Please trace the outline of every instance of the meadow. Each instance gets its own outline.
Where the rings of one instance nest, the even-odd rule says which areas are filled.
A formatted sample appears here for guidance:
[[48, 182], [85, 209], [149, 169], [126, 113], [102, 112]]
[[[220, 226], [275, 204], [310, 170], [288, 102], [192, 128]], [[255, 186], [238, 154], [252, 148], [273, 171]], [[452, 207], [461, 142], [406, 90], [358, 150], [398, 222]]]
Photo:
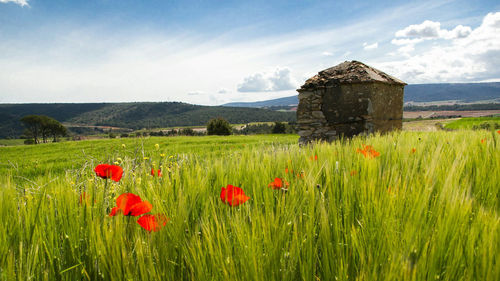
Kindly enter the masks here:
[[457, 120], [452, 121], [445, 125], [445, 128], [450, 129], [473, 129], [482, 125], [488, 124], [491, 128], [490, 129], [496, 128], [500, 128], [500, 116], [490, 116], [486, 117], [479, 117], [461, 118]]
[[[500, 164], [499, 133], [485, 130], [461, 130], [450, 132], [398, 132], [300, 147], [294, 135], [206, 137], [157, 137], [95, 140], [0, 148], [0, 280], [500, 280]], [[152, 204], [151, 214], [163, 214], [170, 220], [157, 231], [148, 231], [137, 224], [138, 217], [121, 215], [109, 216], [118, 196], [125, 193], [133, 193]], [[221, 200], [221, 188], [230, 185], [239, 186], [250, 199], [236, 207]], [[118, 182], [97, 177], [94, 168], [104, 163], [123, 167], [123, 176]], [[275, 178], [282, 178], [282, 187], [274, 189]]]

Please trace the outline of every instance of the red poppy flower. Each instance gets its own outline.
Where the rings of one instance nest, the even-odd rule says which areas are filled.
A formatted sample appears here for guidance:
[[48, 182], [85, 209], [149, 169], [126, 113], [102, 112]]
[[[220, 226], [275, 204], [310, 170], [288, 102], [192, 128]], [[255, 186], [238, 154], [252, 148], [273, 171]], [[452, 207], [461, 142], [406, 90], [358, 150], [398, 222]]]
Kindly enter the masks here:
[[155, 232], [159, 230], [165, 226], [170, 219], [168, 218], [163, 214], [159, 214], [153, 215], [148, 214], [141, 217], [137, 220], [137, 223], [146, 230], [151, 232], [151, 231]]
[[116, 200], [117, 207], [112, 208], [112, 210], [109, 216], [114, 216], [120, 212], [124, 214], [122, 215], [129, 216], [139, 216], [152, 210], [152, 204], [146, 201], [142, 201], [139, 196], [131, 193], [124, 193], [119, 196]]
[[486, 137], [485, 139], [481, 139], [481, 143], [485, 143], [486, 141]]
[[411, 151], [412, 155], [413, 154], [416, 152], [416, 148], [412, 148]]
[[94, 170], [97, 176], [98, 176], [105, 179], [111, 178], [113, 181], [117, 182], [121, 179], [123, 174], [123, 170], [120, 166], [105, 164], [101, 164], [97, 166], [96, 166]]
[[350, 171], [350, 176], [354, 176], [358, 174], [359, 173], [355, 170], [351, 170], [353, 171]]
[[289, 186], [289, 183], [285, 181], [284, 181], [280, 178], [275, 178], [274, 181], [268, 184], [268, 187], [271, 187], [273, 189], [279, 189], [284, 187], [285, 186]]
[[161, 171], [159, 168], [156, 172], [153, 167], [151, 170], [151, 175], [153, 176], [157, 175], [158, 177], [162, 177]]
[[316, 155], [312, 156], [310, 158], [311, 161], [315, 161], [318, 160], [318, 156]]
[[241, 188], [228, 184], [226, 187], [222, 187], [220, 197], [223, 202], [230, 205], [231, 206], [237, 206], [247, 201], [251, 197], [246, 196]]
[[374, 158], [380, 156], [380, 153], [375, 150], [371, 145], [362, 145], [365, 147], [362, 149], [357, 148], [357, 153], [359, 153], [363, 154], [365, 158]]
[[497, 133], [500, 134], [500, 130], [498, 130]]

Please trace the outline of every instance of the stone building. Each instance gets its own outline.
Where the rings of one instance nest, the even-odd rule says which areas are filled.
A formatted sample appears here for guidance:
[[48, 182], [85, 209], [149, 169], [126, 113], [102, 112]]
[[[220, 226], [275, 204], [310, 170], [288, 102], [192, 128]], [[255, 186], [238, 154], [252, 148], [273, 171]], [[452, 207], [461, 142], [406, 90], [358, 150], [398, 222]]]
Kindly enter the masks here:
[[308, 143], [314, 140], [321, 140], [332, 141], [342, 136], [349, 137], [359, 134], [368, 134], [376, 131], [385, 132], [402, 128], [403, 103], [404, 87], [407, 83], [357, 61], [347, 61], [334, 67], [326, 69], [306, 81], [304, 85], [298, 90], [299, 104], [297, 110], [298, 133], [300, 136], [299, 143]]

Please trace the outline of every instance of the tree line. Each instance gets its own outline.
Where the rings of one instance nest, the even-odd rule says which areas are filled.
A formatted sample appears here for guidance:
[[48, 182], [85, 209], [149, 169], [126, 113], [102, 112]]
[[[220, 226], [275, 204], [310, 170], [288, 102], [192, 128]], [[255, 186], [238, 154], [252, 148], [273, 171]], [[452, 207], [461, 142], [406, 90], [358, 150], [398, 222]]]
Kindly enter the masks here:
[[57, 142], [57, 138], [67, 136], [68, 132], [66, 128], [58, 121], [50, 117], [43, 115], [27, 115], [20, 119], [26, 128], [24, 134], [27, 139], [26, 143], [30, 143], [37, 144], [42, 142], [47, 143], [51, 138], [53, 142]]

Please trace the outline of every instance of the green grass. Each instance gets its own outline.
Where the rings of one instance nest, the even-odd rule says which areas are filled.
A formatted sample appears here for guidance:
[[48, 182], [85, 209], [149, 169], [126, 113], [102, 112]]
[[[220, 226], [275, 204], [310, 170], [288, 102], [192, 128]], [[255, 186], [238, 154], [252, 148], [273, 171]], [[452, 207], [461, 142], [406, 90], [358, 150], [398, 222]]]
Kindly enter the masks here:
[[462, 118], [458, 120], [449, 123], [445, 125], [445, 128], [450, 129], [471, 129], [475, 126], [479, 126], [484, 123], [488, 123], [497, 124], [500, 126], [500, 116], [495, 116], [497, 117], [474, 117]]
[[[450, 132], [417, 133], [405, 132], [304, 147], [297, 146], [297, 136], [190, 137], [100, 140], [0, 148], [0, 280], [500, 280], [500, 187], [500, 171], [499, 134], [483, 131]], [[152, 213], [165, 213], [171, 220], [161, 231], [149, 233], [135, 223], [136, 217], [107, 217], [117, 195], [131, 191], [154, 205]], [[219, 197], [221, 188], [228, 184], [240, 186], [251, 199], [237, 208], [222, 203]], [[92, 169], [98, 164], [116, 162], [125, 169], [125, 175], [119, 183], [109, 182], [95, 176]], [[276, 177], [282, 177], [291, 185], [286, 193], [266, 187]], [[371, 159], [355, 152], [365, 144], [371, 145], [382, 155]], [[148, 174], [152, 166], [162, 167], [163, 178], [153, 177]], [[91, 199], [89, 204], [79, 205], [79, 196], [84, 190]], [[303, 172], [304, 178], [295, 175]]]
[[24, 139], [0, 139], [0, 146], [10, 146], [23, 145], [24, 143]]

